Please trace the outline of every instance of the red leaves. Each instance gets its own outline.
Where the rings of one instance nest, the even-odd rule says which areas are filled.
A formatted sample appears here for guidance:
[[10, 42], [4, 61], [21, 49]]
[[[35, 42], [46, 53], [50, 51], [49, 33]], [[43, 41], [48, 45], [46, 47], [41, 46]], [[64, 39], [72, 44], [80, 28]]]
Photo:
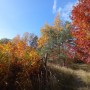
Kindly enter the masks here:
[[72, 11], [72, 21], [73, 27], [72, 34], [76, 39], [76, 41], [75, 41], [77, 45], [76, 47], [77, 49], [76, 50], [78, 55], [80, 59], [88, 63], [90, 63], [90, 0], [79, 0], [79, 3], [75, 6], [74, 7]]

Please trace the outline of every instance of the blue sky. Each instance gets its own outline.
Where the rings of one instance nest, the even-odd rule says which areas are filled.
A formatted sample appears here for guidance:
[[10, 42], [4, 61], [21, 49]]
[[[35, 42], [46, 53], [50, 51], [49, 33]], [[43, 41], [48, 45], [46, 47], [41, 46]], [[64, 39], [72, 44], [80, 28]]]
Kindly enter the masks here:
[[69, 20], [69, 16], [71, 9], [72, 11], [72, 6], [78, 1], [76, 0], [0, 0], [0, 38], [10, 38], [10, 39], [17, 35], [18, 34], [22, 35], [24, 32], [28, 32], [36, 34], [36, 35], [40, 36], [40, 28], [46, 23], [52, 24], [52, 23], [57, 12], [60, 12], [61, 18], [64, 20]]

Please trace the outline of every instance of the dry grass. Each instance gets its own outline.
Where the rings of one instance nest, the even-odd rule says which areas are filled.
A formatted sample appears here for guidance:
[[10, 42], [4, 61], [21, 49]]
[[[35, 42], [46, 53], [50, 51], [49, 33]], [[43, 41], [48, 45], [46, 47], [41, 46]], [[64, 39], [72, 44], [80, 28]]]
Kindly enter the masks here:
[[[59, 86], [60, 84], [63, 85], [63, 89], [61, 88], [63, 90], [90, 90], [90, 72], [89, 72], [82, 70], [78, 69], [80, 70], [74, 70], [70, 68], [62, 67], [58, 65], [52, 64], [49, 63], [48, 65], [51, 70], [53, 73], [54, 75], [54, 72], [57, 78], [60, 82], [58, 83], [60, 83]], [[88, 69], [90, 69], [89, 67]]]

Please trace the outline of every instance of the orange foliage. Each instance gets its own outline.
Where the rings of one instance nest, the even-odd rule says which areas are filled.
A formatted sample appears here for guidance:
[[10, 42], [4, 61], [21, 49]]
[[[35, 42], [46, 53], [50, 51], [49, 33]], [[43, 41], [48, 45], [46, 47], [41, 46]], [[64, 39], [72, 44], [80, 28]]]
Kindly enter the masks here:
[[3, 56], [1, 57], [0, 58], [1, 59], [5, 62], [9, 62], [8, 61], [11, 63], [16, 61], [20, 63], [23, 63], [23, 65], [28, 64], [34, 65], [32, 64], [37, 63], [38, 60], [40, 60], [40, 58], [37, 52], [34, 48], [32, 48], [29, 46], [24, 42], [20, 40], [19, 39], [17, 43], [14, 43], [14, 41], [12, 42], [10, 42], [6, 44], [0, 44], [0, 51], [1, 49], [0, 54], [1, 55]]

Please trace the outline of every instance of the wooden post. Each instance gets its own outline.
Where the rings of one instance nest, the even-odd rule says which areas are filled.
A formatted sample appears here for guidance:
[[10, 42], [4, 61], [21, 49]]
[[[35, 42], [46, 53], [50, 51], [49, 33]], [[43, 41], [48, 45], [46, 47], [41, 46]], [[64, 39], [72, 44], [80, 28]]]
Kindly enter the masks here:
[[45, 64], [44, 62], [46, 68], [47, 64], [48, 53], [46, 53], [45, 56], [45, 62], [44, 60]]

